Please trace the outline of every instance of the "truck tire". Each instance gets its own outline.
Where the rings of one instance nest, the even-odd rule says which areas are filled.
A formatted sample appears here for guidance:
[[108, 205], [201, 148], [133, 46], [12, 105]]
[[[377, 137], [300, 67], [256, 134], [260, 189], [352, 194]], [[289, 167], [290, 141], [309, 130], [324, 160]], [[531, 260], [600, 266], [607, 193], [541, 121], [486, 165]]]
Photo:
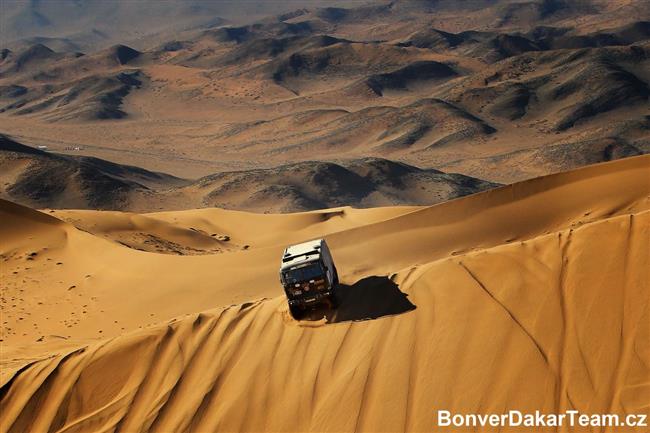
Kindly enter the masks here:
[[339, 304], [338, 292], [339, 290], [339, 281], [338, 272], [335, 266], [333, 268], [334, 277], [333, 275], [333, 282], [329, 299], [330, 308], [334, 309], [338, 308]]
[[302, 316], [303, 310], [299, 306], [291, 305], [289, 303], [289, 311], [291, 315], [294, 319], [299, 320]]
[[329, 299], [330, 308], [334, 309], [338, 308], [339, 304], [339, 302], [337, 294], [337, 290], [336, 286], [332, 288], [332, 290]]

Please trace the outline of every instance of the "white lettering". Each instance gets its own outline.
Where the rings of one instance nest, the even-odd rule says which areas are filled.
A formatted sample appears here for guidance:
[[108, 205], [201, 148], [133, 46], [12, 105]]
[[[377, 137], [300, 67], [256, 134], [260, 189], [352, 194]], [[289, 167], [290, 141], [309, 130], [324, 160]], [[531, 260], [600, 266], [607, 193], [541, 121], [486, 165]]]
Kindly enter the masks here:
[[451, 422], [450, 417], [451, 417], [451, 413], [450, 411], [442, 410], [438, 410], [438, 426], [444, 427], [449, 426]]
[[531, 427], [535, 425], [535, 419], [534, 415], [530, 414], [525, 414], [524, 417], [524, 426], [528, 426]]
[[569, 417], [569, 425], [571, 426], [575, 426], [575, 415], [579, 413], [577, 410], [567, 410], [566, 413]]
[[535, 411], [535, 425], [540, 426], [546, 426], [545, 420], [543, 415], [542, 415], [539, 410]]
[[510, 410], [506, 413], [498, 414], [454, 414], [447, 410], [437, 410], [437, 424], [441, 427], [483, 427], [487, 426], [496, 427], [513, 427], [524, 426], [533, 428], [538, 427], [562, 427], [567, 422], [570, 427], [615, 427], [619, 426], [638, 427], [647, 427], [647, 414], [627, 414], [623, 420], [616, 414], [582, 414], [575, 410], [568, 410], [560, 414], [545, 414], [537, 410], [533, 413], [523, 413], [518, 410]]
[[457, 415], [459, 414], [452, 416], [452, 424], [455, 426], [459, 427], [464, 425], [465, 423], [465, 422], [462, 415]]
[[[510, 416], [509, 423], [512, 426], [519, 426], [521, 425], [523, 420], [523, 416], [521, 412], [516, 410], [512, 410], [508, 412]], [[516, 421], [512, 420], [515, 419], [514, 416], [516, 416]]]

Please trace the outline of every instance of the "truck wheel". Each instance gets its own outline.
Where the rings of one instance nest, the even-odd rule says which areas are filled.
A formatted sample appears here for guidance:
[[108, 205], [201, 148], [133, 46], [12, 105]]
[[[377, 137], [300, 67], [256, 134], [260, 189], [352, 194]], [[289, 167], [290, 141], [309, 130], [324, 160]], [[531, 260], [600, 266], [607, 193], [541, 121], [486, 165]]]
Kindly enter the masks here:
[[338, 308], [339, 304], [339, 303], [337, 295], [337, 290], [335, 286], [332, 290], [332, 291], [329, 298], [329, 303], [331, 308], [334, 309]]
[[289, 311], [291, 315], [294, 319], [298, 320], [302, 317], [302, 313], [303, 311], [300, 307], [293, 305], [289, 305]]

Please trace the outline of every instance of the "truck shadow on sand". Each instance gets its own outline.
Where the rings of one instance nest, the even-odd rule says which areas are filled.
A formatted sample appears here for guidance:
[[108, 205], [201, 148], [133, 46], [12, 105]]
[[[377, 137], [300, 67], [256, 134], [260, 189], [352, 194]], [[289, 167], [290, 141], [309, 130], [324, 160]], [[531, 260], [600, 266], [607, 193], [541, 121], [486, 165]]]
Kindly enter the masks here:
[[337, 323], [349, 321], [355, 321], [372, 320], [387, 316], [402, 314], [415, 309], [415, 305], [409, 301], [408, 295], [401, 291], [398, 285], [387, 277], [371, 276], [362, 279], [351, 285], [342, 284], [338, 286], [337, 296], [339, 304], [338, 308], [332, 310], [326, 306], [319, 306], [303, 312], [299, 320], [304, 321], [320, 321], [325, 317], [327, 323]]

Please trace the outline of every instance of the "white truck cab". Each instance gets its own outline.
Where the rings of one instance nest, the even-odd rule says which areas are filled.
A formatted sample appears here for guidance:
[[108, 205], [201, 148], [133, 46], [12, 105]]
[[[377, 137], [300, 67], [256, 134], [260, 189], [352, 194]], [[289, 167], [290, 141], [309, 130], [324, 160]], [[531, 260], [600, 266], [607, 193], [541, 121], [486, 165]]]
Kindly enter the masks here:
[[280, 270], [280, 279], [286, 294], [291, 314], [295, 317], [302, 311], [312, 305], [327, 303], [332, 308], [337, 307], [336, 288], [338, 284], [338, 274], [330, 251], [324, 239], [319, 239], [290, 246], [285, 249], [282, 258]]

